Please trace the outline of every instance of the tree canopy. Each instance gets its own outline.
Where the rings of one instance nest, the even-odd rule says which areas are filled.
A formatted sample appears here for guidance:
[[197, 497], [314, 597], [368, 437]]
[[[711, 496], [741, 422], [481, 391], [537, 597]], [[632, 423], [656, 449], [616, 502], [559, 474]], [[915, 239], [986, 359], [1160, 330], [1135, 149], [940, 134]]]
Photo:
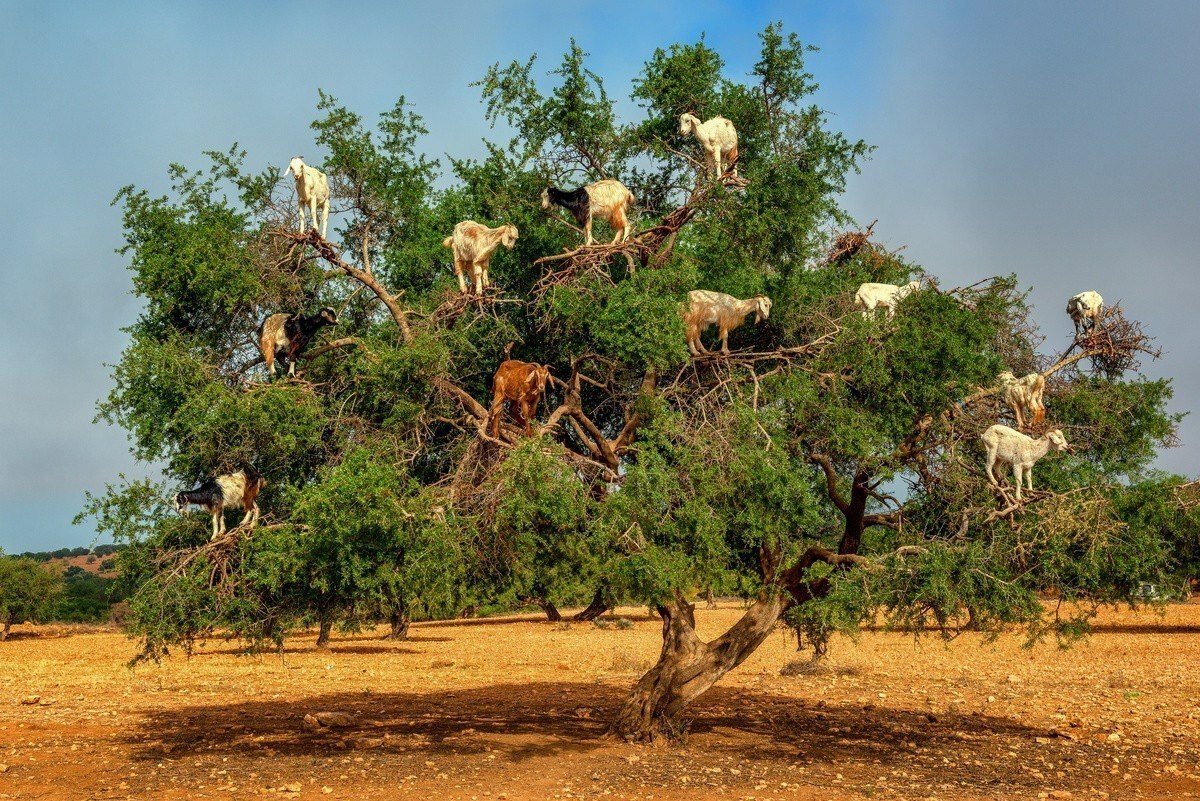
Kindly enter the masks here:
[[55, 609], [55, 605], [63, 591], [63, 579], [60, 574], [30, 558], [22, 557], [6, 557], [0, 554], [0, 639], [6, 639], [13, 624], [25, 622], [40, 622]]
[[[296, 230], [293, 188], [274, 163], [255, 172], [238, 146], [208, 153], [203, 170], [171, 166], [172, 192], [161, 197], [130, 186], [118, 193], [134, 290], [144, 303], [99, 415], [128, 429], [135, 456], [165, 466], [165, 482], [121, 482], [89, 500], [88, 510], [119, 543], [135, 629], [151, 657], [215, 629], [252, 640], [279, 640], [295, 624], [369, 621], [383, 612], [433, 617], [536, 599], [561, 605], [601, 598], [650, 604], [665, 620], [662, 659], [635, 687], [613, 727], [630, 738], [671, 732], [686, 704], [750, 654], [782, 618], [817, 640], [878, 615], [915, 628], [1025, 624], [1032, 633], [1067, 619], [1047, 613], [1038, 592], [1081, 601], [1135, 600], [1141, 581], [1161, 581], [1171, 555], [1161, 526], [1123, 520], [1128, 483], [1142, 481], [1157, 449], [1172, 443], [1177, 417], [1165, 411], [1171, 383], [1137, 373], [1149, 339], [1117, 309], [1066, 354], [1045, 354], [1017, 278], [998, 275], [955, 289], [868, 237], [837, 238], [853, 222], [838, 203], [848, 176], [867, 160], [871, 147], [839, 131], [812, 98], [817, 86], [805, 62], [813, 48], [771, 24], [750, 74], [734, 77], [705, 39], [654, 51], [630, 89], [639, 118], [620, 120], [608, 90], [575, 43], [551, 70], [534, 57], [491, 67], [477, 85], [494, 135], [483, 158], [430, 159], [419, 150], [426, 129], [403, 97], [373, 125], [323, 92], [312, 127], [334, 194], [331, 240]], [[1037, 464], [1038, 489], [1019, 504], [985, 480], [979, 435], [1007, 415], [994, 385], [1004, 369], [1047, 376], [1048, 428], [1061, 428], [1074, 448]], [[208, 544], [205, 520], [175, 514], [165, 501], [176, 488], [231, 469], [248, 461], [267, 477], [261, 526]], [[547, 184], [571, 188], [602, 178], [621, 179], [637, 198], [636, 233], [625, 245], [581, 248], [578, 229], [538, 201]], [[770, 318], [734, 331], [731, 356], [689, 357], [680, 310], [694, 288], [773, 299]], [[253, 341], [268, 313], [310, 311], [337, 308], [340, 321], [305, 355], [299, 377], [268, 380]], [[491, 375], [507, 356], [548, 365], [554, 378], [531, 439], [507, 419], [495, 438], [487, 430]], [[460, 295], [442, 239], [463, 219], [519, 227], [515, 249], [495, 251], [489, 293]], [[706, 173], [697, 141], [678, 132], [683, 112], [733, 119], [739, 134], [738, 176]], [[753, 599], [738, 624], [710, 643], [696, 637], [690, 598], [714, 585]], [[902, 283], [924, 279], [890, 319], [860, 315], [852, 300], [861, 282]]]

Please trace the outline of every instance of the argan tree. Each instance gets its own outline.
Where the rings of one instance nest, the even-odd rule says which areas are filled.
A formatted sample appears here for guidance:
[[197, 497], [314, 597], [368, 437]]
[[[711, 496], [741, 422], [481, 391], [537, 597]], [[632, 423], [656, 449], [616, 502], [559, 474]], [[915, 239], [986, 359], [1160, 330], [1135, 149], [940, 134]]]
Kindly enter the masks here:
[[43, 622], [52, 614], [64, 588], [63, 576], [51, 568], [26, 557], [9, 557], [0, 553], [0, 640], [7, 639], [12, 625], [28, 621], [36, 623]]
[[[602, 81], [576, 45], [546, 74], [534, 58], [493, 67], [479, 82], [486, 120], [501, 132], [483, 157], [438, 164], [417, 150], [425, 130], [403, 99], [374, 126], [322, 93], [313, 127], [335, 194], [336, 234], [329, 240], [295, 229], [291, 187], [272, 165], [250, 172], [238, 148], [212, 153], [205, 172], [173, 167], [174, 191], [162, 198], [128, 187], [120, 193], [134, 289], [145, 303], [100, 414], [128, 428], [136, 455], [165, 465], [166, 485], [118, 485], [88, 507], [129, 548], [121, 554], [147, 656], [215, 630], [253, 640], [275, 638], [305, 620], [354, 619], [389, 602], [436, 617], [463, 606], [634, 601], [656, 608], [663, 621], [662, 655], [615, 714], [614, 732], [634, 739], [672, 733], [689, 703], [747, 657], [784, 620], [817, 640], [876, 616], [913, 627], [1047, 627], [1039, 591], [1088, 604], [1130, 597], [1168, 564], [1164, 540], [1152, 527], [1124, 525], [1112, 498], [1173, 436], [1168, 384], [1137, 375], [1149, 341], [1117, 308], [1064, 356], [1044, 354], [1016, 278], [1002, 275], [952, 289], [859, 232], [837, 204], [847, 176], [869, 156], [869, 146], [837, 132], [811, 98], [815, 88], [800, 41], [773, 25], [761, 33], [761, 57], [747, 76], [733, 78], [705, 41], [654, 52], [631, 89], [639, 120], [620, 121]], [[1002, 369], [1047, 375], [1048, 425], [1062, 428], [1074, 448], [1037, 464], [1037, 488], [1020, 503], [984, 479], [978, 434], [1007, 416], [993, 386]], [[230, 467], [248, 460], [268, 477], [262, 526], [207, 543], [202, 516], [181, 518], [163, 508], [169, 489]], [[544, 186], [575, 187], [603, 177], [622, 179], [637, 198], [637, 233], [623, 245], [580, 248], [581, 233], [566, 216], [539, 207]], [[699, 288], [773, 299], [770, 319], [734, 331], [731, 356], [689, 357], [681, 315], [688, 291]], [[338, 308], [340, 322], [305, 355], [297, 378], [267, 379], [252, 343], [263, 316], [324, 306]], [[459, 294], [442, 241], [463, 218], [520, 228], [515, 249], [497, 251], [490, 266], [494, 287], [481, 297]], [[495, 437], [489, 430], [490, 377], [505, 356], [547, 364], [553, 377], [532, 438], [505, 416]], [[706, 175], [696, 141], [678, 134], [682, 112], [731, 118], [740, 134], [739, 174]], [[731, 629], [707, 643], [695, 633], [692, 597], [713, 584], [741, 587], [752, 601]], [[891, 318], [861, 316], [851, 299], [862, 281], [901, 283], [925, 280]]]

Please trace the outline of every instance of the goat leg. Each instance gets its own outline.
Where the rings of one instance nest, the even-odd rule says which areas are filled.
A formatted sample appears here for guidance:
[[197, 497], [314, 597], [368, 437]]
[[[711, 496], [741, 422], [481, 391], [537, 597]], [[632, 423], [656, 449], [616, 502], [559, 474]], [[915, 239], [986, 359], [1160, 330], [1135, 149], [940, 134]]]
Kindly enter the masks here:
[[454, 271], [460, 287], [460, 293], [466, 294], [468, 291], [462, 263], [456, 259], [454, 267]]
[[489, 412], [492, 436], [494, 438], [498, 438], [500, 421], [503, 411], [503, 405], [504, 401], [502, 396], [497, 396], [493, 401], [492, 405]]

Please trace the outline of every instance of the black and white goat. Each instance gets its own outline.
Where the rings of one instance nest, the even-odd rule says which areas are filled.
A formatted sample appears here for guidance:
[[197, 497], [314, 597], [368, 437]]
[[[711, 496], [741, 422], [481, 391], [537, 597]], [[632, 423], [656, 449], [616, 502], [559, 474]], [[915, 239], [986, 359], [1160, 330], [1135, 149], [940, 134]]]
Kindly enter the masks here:
[[612, 243], [623, 241], [631, 234], [632, 226], [627, 217], [634, 200], [632, 193], [618, 180], [605, 179], [570, 191], [562, 190], [552, 186], [546, 187], [541, 196], [542, 209], [549, 209], [554, 205], [561, 206], [570, 212], [578, 225], [584, 229], [586, 246], [594, 243], [591, 231], [593, 218], [598, 217], [609, 222], [615, 233]]
[[252, 529], [257, 524], [260, 512], [256, 499], [266, 483], [266, 479], [250, 465], [244, 464], [235, 473], [220, 475], [209, 479], [193, 490], [178, 492], [172, 500], [176, 509], [182, 515], [190, 504], [206, 509], [213, 516], [213, 539], [226, 532], [224, 513], [225, 508], [245, 509], [246, 513], [238, 526], [249, 524]]
[[268, 370], [275, 376], [275, 362], [278, 354], [279, 360], [288, 362], [288, 374], [295, 376], [295, 360], [322, 327], [337, 324], [337, 316], [333, 309], [327, 307], [312, 315], [278, 313], [268, 316], [258, 328], [259, 346]]

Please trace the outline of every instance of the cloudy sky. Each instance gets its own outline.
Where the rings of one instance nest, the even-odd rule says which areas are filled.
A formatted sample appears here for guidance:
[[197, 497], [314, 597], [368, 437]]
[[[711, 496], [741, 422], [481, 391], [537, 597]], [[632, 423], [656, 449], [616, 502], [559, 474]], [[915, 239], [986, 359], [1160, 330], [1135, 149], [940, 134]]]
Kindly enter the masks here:
[[[130, 458], [123, 432], [92, 423], [95, 401], [108, 391], [108, 364], [117, 360], [138, 305], [128, 292], [114, 193], [126, 183], [164, 192], [169, 162], [197, 163], [201, 151], [242, 143], [254, 165], [281, 164], [294, 152], [317, 155], [309, 129], [319, 86], [365, 115], [374, 115], [405, 94], [427, 121], [426, 149], [432, 156], [478, 154], [486, 131], [476, 90], [468, 86], [489, 64], [539, 53], [552, 62], [573, 37], [592, 54], [591, 65], [620, 98], [653, 48], [708, 35], [734, 77], [746, 73], [756, 58], [756, 32], [776, 18], [822, 50], [809, 60], [836, 126], [879, 147], [850, 188], [846, 205], [863, 221], [879, 218], [876, 231], [951, 285], [1014, 271], [1028, 286], [1055, 353], [1070, 341], [1064, 300], [1079, 290], [1095, 289], [1146, 323], [1167, 354], [1147, 372], [1176, 378], [1176, 409], [1190, 410], [1199, 392], [1197, 296], [1200, 285], [1200, 3], [917, 3], [867, 4], [706, 2], [656, 3], [189, 3], [34, 3], [0, 0], [0, 156], [10, 189], [0, 195], [4, 235], [0, 272], [0, 548], [12, 551], [90, 544], [95, 532], [69, 524], [87, 490], [97, 490], [121, 472], [138, 477], [148, 471]], [[1182, 447], [1164, 453], [1159, 466], [1195, 476], [1200, 448], [1200, 419], [1186, 421]]]

